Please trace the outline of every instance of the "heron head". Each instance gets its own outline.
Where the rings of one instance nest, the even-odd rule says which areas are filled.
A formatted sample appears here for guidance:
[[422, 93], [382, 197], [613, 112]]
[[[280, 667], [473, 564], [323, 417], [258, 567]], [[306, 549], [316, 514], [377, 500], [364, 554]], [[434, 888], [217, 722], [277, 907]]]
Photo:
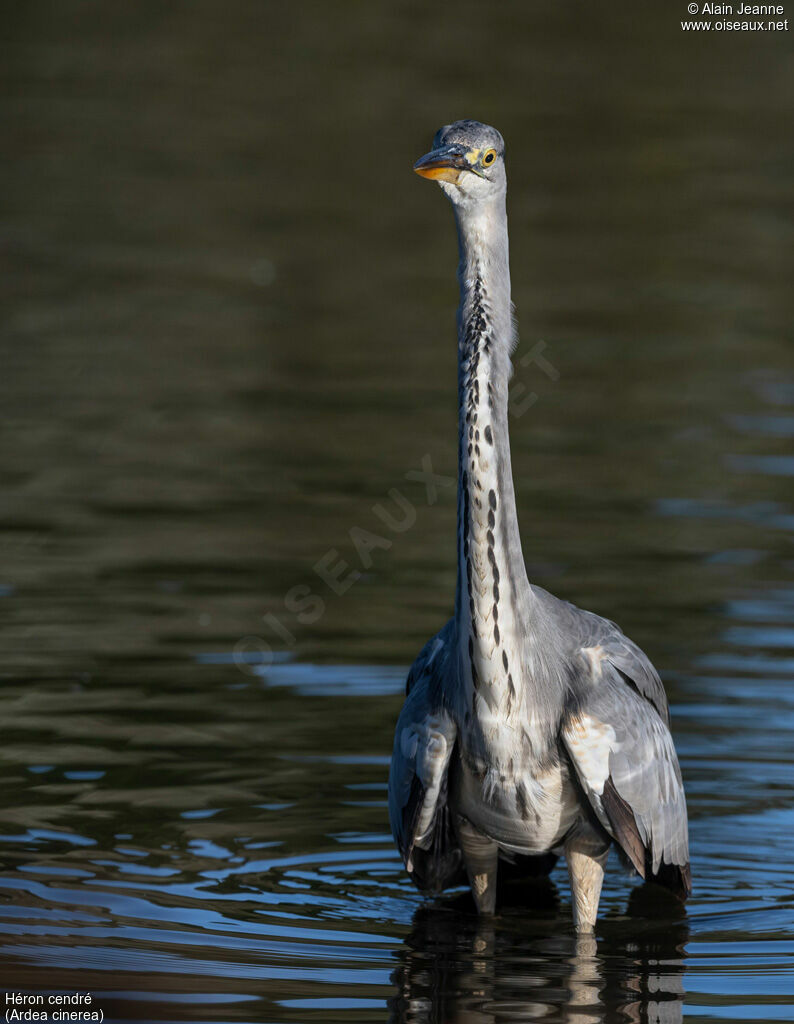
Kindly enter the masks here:
[[506, 190], [506, 178], [504, 160], [504, 139], [495, 128], [473, 120], [461, 120], [440, 128], [435, 136], [432, 149], [417, 161], [414, 167], [415, 172], [423, 177], [436, 181], [455, 205], [467, 205], [487, 200]]

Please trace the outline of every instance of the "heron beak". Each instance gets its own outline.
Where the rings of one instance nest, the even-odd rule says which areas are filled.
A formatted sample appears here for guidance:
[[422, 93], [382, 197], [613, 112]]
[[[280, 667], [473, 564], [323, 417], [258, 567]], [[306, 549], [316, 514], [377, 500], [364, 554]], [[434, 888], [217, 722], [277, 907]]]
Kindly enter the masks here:
[[468, 162], [466, 151], [461, 145], [448, 145], [434, 150], [420, 158], [414, 165], [414, 171], [426, 179], [456, 183], [463, 171], [474, 171], [474, 167]]

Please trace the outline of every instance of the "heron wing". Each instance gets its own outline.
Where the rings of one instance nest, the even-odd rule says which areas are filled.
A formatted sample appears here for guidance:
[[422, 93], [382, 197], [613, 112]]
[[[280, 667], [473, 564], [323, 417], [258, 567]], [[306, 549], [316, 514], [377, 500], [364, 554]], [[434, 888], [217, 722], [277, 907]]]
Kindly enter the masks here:
[[408, 676], [406, 700], [397, 723], [389, 777], [389, 811], [392, 831], [407, 870], [417, 885], [423, 890], [438, 891], [456, 882], [463, 872], [462, 856], [454, 830], [448, 805], [448, 770], [457, 737], [455, 722], [445, 707], [443, 698], [444, 686], [452, 666], [450, 634], [452, 629], [449, 623], [421, 652]]
[[600, 637], [596, 646], [600, 646], [604, 657], [620, 674], [624, 682], [646, 700], [651, 703], [665, 723], [669, 726], [670, 718], [668, 703], [662, 680], [647, 655], [614, 624], [610, 622], [611, 629], [607, 635]]
[[584, 653], [594, 667], [579, 682], [575, 704], [566, 717], [561, 734], [579, 780], [601, 824], [616, 841], [642, 877], [666, 885], [684, 900], [691, 893], [686, 802], [679, 764], [667, 720], [665, 699], [663, 716], [655, 701], [641, 692], [647, 657], [636, 666], [623, 659], [623, 669], [615, 665], [607, 649], [601, 651], [595, 665], [592, 654]]
[[572, 639], [577, 650], [580, 648], [595, 654], [599, 662], [604, 658], [619, 672], [625, 683], [654, 706], [663, 720], [669, 724], [670, 719], [667, 698], [661, 678], [648, 657], [636, 644], [625, 635], [617, 624], [594, 613], [584, 610], [569, 602], [560, 600], [539, 587], [533, 586], [533, 591], [546, 615], [548, 623], [558, 634]]

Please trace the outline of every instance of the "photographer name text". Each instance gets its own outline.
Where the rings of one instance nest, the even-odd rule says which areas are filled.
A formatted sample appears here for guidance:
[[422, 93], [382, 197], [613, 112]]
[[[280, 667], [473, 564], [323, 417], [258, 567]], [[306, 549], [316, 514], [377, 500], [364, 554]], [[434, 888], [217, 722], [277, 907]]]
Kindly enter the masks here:
[[787, 32], [789, 28], [789, 19], [784, 17], [786, 8], [782, 5], [754, 5], [743, 3], [737, 5], [693, 2], [687, 5], [687, 10], [690, 16], [699, 15], [719, 20], [681, 21], [682, 31], [706, 32], [713, 31], [776, 32]]

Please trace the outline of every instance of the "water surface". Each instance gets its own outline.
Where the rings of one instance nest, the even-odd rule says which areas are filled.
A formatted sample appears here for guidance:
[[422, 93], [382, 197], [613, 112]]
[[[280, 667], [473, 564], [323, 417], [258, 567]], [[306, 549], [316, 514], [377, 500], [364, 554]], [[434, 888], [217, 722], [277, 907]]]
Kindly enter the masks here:
[[[503, 4], [489, 13], [467, 0], [450, 12], [419, 6], [209, 4], [20, 4], [6, 14], [3, 69], [2, 240], [0, 598], [1, 633], [0, 966], [9, 990], [90, 991], [109, 1019], [211, 1022], [404, 1022], [789, 1021], [794, 1019], [794, 753], [794, 460], [792, 63], [787, 39], [682, 37], [672, 7]], [[512, 432], [519, 513], [533, 580], [619, 622], [651, 655], [667, 682], [690, 810], [695, 892], [684, 913], [610, 867], [596, 942], [574, 938], [564, 871], [546, 888], [510, 892], [506, 911], [490, 925], [476, 921], [463, 894], [425, 905], [404, 874], [388, 833], [385, 778], [407, 664], [449, 615], [454, 587], [454, 487], [426, 488], [416, 471], [455, 476], [454, 230], [442, 199], [409, 171], [440, 123], [462, 115], [494, 120], [507, 136], [514, 288], [521, 326]], [[409, 529], [388, 530], [375, 506], [397, 513], [395, 487], [414, 510]], [[352, 579], [340, 596], [316, 572], [318, 562]], [[360, 530], [380, 538], [363, 558]]]

